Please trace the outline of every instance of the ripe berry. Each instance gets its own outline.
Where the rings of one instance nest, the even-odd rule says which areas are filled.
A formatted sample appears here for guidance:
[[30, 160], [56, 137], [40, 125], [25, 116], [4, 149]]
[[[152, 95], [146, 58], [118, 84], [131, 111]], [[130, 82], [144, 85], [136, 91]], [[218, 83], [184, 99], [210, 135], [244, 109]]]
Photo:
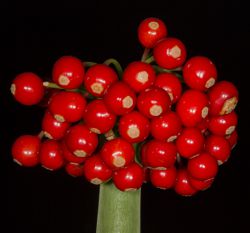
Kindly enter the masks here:
[[206, 134], [207, 130], [208, 130], [209, 122], [210, 121], [209, 117], [205, 117], [207, 118], [202, 119], [202, 121], [197, 124], [196, 127], [197, 128], [204, 134]]
[[96, 64], [88, 69], [84, 78], [84, 84], [87, 91], [94, 96], [98, 97], [102, 97], [106, 92], [110, 85], [118, 80], [118, 77], [116, 73], [113, 69], [108, 66], [104, 64]]
[[22, 135], [16, 139], [12, 146], [12, 156], [14, 161], [20, 165], [29, 167], [36, 166], [39, 162], [39, 154], [40, 144], [40, 140], [37, 136], [29, 135]]
[[176, 103], [179, 99], [181, 95], [182, 91], [182, 85], [180, 81], [177, 76], [171, 73], [161, 73], [157, 75], [154, 85], [160, 88], [161, 88], [167, 92], [172, 102], [172, 103]]
[[159, 116], [170, 110], [171, 101], [169, 96], [168, 95], [165, 91], [161, 89], [156, 87], [151, 87], [153, 88], [147, 89], [145, 90], [140, 93], [137, 100], [137, 106], [140, 112], [149, 118], [151, 118]]
[[104, 100], [100, 99], [99, 99], [89, 102], [85, 109], [83, 117], [85, 123], [89, 129], [93, 132], [98, 134], [105, 133], [112, 129], [114, 127], [116, 120], [116, 115], [115, 115], [109, 111], [104, 102]]
[[83, 64], [78, 58], [71, 56], [63, 56], [56, 61], [53, 68], [52, 77], [53, 81], [60, 86], [66, 89], [71, 89], [78, 88], [83, 82], [85, 71]]
[[65, 140], [63, 140], [60, 145], [62, 152], [62, 154], [65, 160], [70, 163], [75, 164], [79, 164], [83, 163], [86, 159], [86, 157], [79, 157], [75, 155], [70, 151], [69, 150], [66, 145]]
[[183, 77], [185, 82], [190, 88], [195, 89], [200, 91], [204, 91], [213, 86], [215, 83], [217, 79], [217, 71], [215, 66], [212, 61], [207, 58], [208, 57], [200, 56], [196, 56], [191, 58], [185, 63], [185, 64], [183, 68]]
[[188, 90], [182, 95], [177, 104], [176, 109], [177, 114], [179, 115], [182, 122], [185, 126], [189, 127], [193, 127], [197, 125], [199, 123], [205, 118], [206, 118], [208, 114], [209, 108], [208, 109], [209, 104], [207, 96], [203, 93], [199, 91], [190, 89], [191, 90]]
[[86, 100], [85, 99], [80, 93], [63, 91], [58, 93], [53, 96], [52, 97], [49, 103], [49, 110], [53, 115], [57, 121], [62, 122], [66, 121], [69, 122], [74, 122], [78, 121], [82, 118], [86, 104]]
[[192, 187], [197, 190], [202, 191], [203, 191], [209, 188], [209, 186], [210, 188], [213, 182], [214, 182], [214, 178], [209, 179], [205, 180], [199, 180], [189, 176], [188, 179], [189, 182]]
[[135, 92], [139, 92], [148, 88], [154, 83], [155, 77], [155, 72], [151, 65], [148, 64], [143, 62], [137, 61], [136, 61], [129, 64], [124, 71], [123, 76], [123, 81], [127, 83]]
[[112, 175], [112, 170], [104, 163], [99, 155], [94, 155], [90, 157], [89, 157], [84, 164], [83, 168], [84, 170], [84, 174], [86, 179], [93, 184], [98, 185], [111, 179]]
[[221, 81], [211, 88], [211, 89], [208, 94], [210, 102], [210, 115], [214, 116], [217, 115], [222, 115], [231, 113], [235, 108], [238, 102], [238, 91], [236, 87], [231, 82], [225, 81]]
[[42, 99], [44, 95], [44, 90], [43, 83], [40, 77], [39, 77], [35, 74], [30, 72], [26, 72], [21, 74], [20, 74], [14, 79], [12, 84], [11, 85], [11, 92], [16, 100], [20, 103], [24, 105], [34, 105], [39, 103]]
[[65, 167], [66, 172], [70, 175], [74, 177], [78, 177], [83, 176], [84, 172], [83, 171], [83, 166], [82, 164], [72, 163], [67, 163]]
[[181, 156], [185, 158], [190, 158], [198, 154], [203, 150], [204, 146], [204, 138], [202, 134], [199, 129], [195, 128], [184, 128], [183, 130], [177, 139], [176, 143], [177, 149]]
[[122, 115], [132, 111], [134, 108], [136, 104], [136, 97], [135, 93], [126, 83], [122, 82], [117, 82], [113, 84], [109, 87], [109, 88], [104, 96], [104, 100], [106, 105], [114, 114], [118, 115]]
[[115, 185], [119, 190], [124, 191], [132, 191], [138, 189], [142, 186], [144, 179], [144, 173], [143, 169], [140, 165], [136, 163], [133, 163], [124, 168], [122, 168], [114, 172], [113, 176], [113, 180]]
[[236, 145], [238, 140], [238, 134], [236, 130], [234, 130], [232, 134], [230, 134], [225, 137], [228, 141], [231, 147], [231, 151]]
[[139, 112], [135, 111], [129, 113], [122, 116], [119, 121], [118, 128], [120, 136], [129, 142], [132, 143], [136, 143], [144, 141], [148, 136], [149, 134], [150, 128], [150, 124], [148, 119], [143, 115]]
[[153, 48], [156, 44], [158, 41], [167, 36], [167, 29], [163, 21], [157, 18], [149, 17], [151, 18], [147, 18], [141, 22], [138, 28], [138, 38], [140, 42], [144, 47], [149, 48]]
[[106, 142], [103, 146], [101, 150], [101, 156], [106, 165], [112, 169], [115, 169], [120, 168], [126, 166], [134, 161], [134, 156], [135, 154], [133, 146], [128, 142], [121, 138], [116, 138], [112, 140], [107, 142]]
[[186, 58], [186, 50], [185, 46], [179, 39], [173, 38], [166, 38], [157, 43], [158, 44], [154, 47], [153, 54], [154, 58], [157, 64], [162, 67], [168, 69], [173, 69], [181, 66], [184, 62]]

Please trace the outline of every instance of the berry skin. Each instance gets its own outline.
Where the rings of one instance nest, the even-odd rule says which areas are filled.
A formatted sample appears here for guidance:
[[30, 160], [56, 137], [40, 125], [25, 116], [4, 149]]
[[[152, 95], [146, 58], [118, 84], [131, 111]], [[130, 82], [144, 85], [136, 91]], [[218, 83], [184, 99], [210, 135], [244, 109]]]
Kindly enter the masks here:
[[100, 99], [99, 99], [89, 102], [85, 109], [85, 111], [83, 117], [85, 123], [91, 131], [98, 134], [105, 133], [112, 129], [114, 127], [116, 120], [116, 115], [115, 115], [109, 111], [104, 102], [104, 100]]
[[78, 177], [83, 176], [84, 172], [83, 171], [83, 166], [82, 164], [72, 163], [67, 163], [65, 167], [66, 172], [73, 177]]
[[205, 91], [214, 85], [217, 79], [217, 70], [215, 66], [211, 60], [206, 57], [202, 56], [196, 56], [191, 58], [190, 58], [185, 64], [183, 68], [183, 77], [185, 82], [190, 88], [195, 89], [201, 91]]
[[231, 150], [236, 146], [238, 139], [238, 134], [236, 130], [234, 130], [232, 134], [228, 135], [225, 137], [228, 141], [230, 143], [231, 149]]
[[112, 84], [109, 88], [104, 96], [104, 100], [106, 105], [109, 109], [111, 111], [115, 114], [118, 115], [123, 115], [133, 110], [136, 104], [136, 97], [135, 93], [126, 83], [122, 82], [117, 82], [113, 84]]
[[44, 134], [47, 138], [52, 139], [58, 140], [62, 138], [63, 138], [66, 133], [66, 132], [69, 127], [70, 126], [68, 122], [60, 122], [55, 119], [51, 114], [49, 111], [46, 111], [42, 121], [42, 129]]
[[68, 132], [65, 139], [66, 145], [71, 152], [78, 157], [85, 157], [89, 156], [94, 152], [97, 147], [98, 143], [98, 139], [97, 135], [89, 130], [86, 125], [80, 124], [71, 127]]
[[65, 160], [70, 163], [75, 164], [79, 164], [83, 163], [86, 159], [86, 157], [79, 157], [75, 155], [70, 151], [69, 150], [66, 145], [65, 140], [63, 140], [60, 145], [62, 152], [62, 154]]
[[147, 117], [150, 118], [157, 117], [161, 115], [170, 110], [171, 102], [170, 98], [167, 93], [163, 90], [159, 88], [155, 87], [152, 87], [152, 88], [142, 91], [139, 95], [137, 99], [137, 107], [139, 111]]
[[135, 92], [139, 92], [145, 90], [145, 89], [150, 87], [154, 82], [155, 78], [155, 72], [151, 65], [148, 64], [143, 62], [137, 61], [136, 61], [129, 64], [124, 71], [123, 76], [123, 81], [129, 85]]
[[144, 141], [148, 136], [149, 134], [150, 128], [150, 124], [148, 119], [143, 115], [139, 112], [135, 111], [129, 113], [122, 116], [119, 121], [118, 127], [119, 133], [123, 139], [124, 138], [127, 141], [131, 143], [136, 143]]
[[53, 81], [57, 84], [65, 89], [71, 89], [78, 88], [83, 83], [85, 71], [83, 64], [78, 58], [71, 56], [63, 56], [56, 61], [53, 67], [52, 76]]
[[62, 155], [62, 151], [61, 150], [60, 145], [57, 141], [53, 140], [48, 140], [41, 143], [40, 152], [40, 162], [43, 167], [51, 171], [60, 169], [64, 164], [64, 160]]
[[184, 44], [178, 39], [174, 38], [168, 38], [162, 40], [154, 47], [153, 54], [155, 60], [158, 65], [166, 69], [174, 69], [181, 66], [185, 61], [186, 57], [186, 49]]
[[151, 133], [154, 138], [160, 140], [165, 140], [169, 142], [173, 141], [177, 138], [180, 133], [182, 129], [182, 126], [181, 121], [178, 115], [174, 112], [168, 112], [157, 118], [153, 118], [151, 122]]
[[202, 121], [197, 124], [196, 127], [196, 128], [200, 129], [200, 130], [203, 134], [207, 134], [206, 133], [208, 129], [209, 123], [210, 120], [209, 117], [205, 117], [207, 118], [202, 119]]
[[142, 185], [144, 180], [144, 173], [143, 169], [140, 165], [136, 163], [133, 163], [124, 168], [122, 168], [114, 172], [113, 177], [113, 181], [115, 185], [119, 190], [124, 191], [131, 191], [139, 189]]
[[177, 104], [176, 109], [177, 114], [179, 115], [182, 122], [186, 127], [194, 127], [199, 123], [205, 118], [207, 117], [209, 110], [209, 104], [207, 96], [203, 93], [199, 91], [190, 89], [191, 90], [188, 90], [182, 95]]
[[43, 82], [40, 77], [39, 77], [35, 74], [30, 72], [26, 72], [16, 76], [11, 85], [11, 92], [16, 100], [20, 103], [24, 105], [34, 105], [39, 103], [42, 99], [44, 95], [44, 91]]
[[176, 170], [175, 166], [174, 166], [164, 170], [150, 170], [150, 180], [153, 186], [154, 186], [161, 189], [168, 189], [173, 187], [175, 183], [176, 179]]
[[194, 178], [189, 176], [188, 179], [189, 182], [191, 186], [197, 190], [202, 191], [203, 191], [209, 188], [209, 186], [210, 188], [213, 182], [214, 182], [214, 178], [213, 178], [206, 180], [200, 180], [194, 179]]
[[197, 156], [192, 158], [188, 161], [187, 170], [191, 177], [192, 177], [199, 180], [205, 180], [210, 179], [215, 177], [218, 171], [218, 167], [217, 160], [209, 154], [205, 152], [203, 152]]
[[22, 166], [31, 167], [36, 166], [39, 162], [39, 158], [40, 140], [37, 136], [29, 135], [22, 135], [16, 139], [12, 146], [12, 154], [13, 160], [17, 163]]
[[234, 111], [230, 113], [225, 115], [219, 116], [215, 116], [210, 118], [209, 125], [208, 127], [211, 133], [221, 136], [223, 136], [231, 134], [235, 129], [237, 125], [238, 119], [237, 115]]
[[154, 85], [164, 90], [168, 93], [172, 103], [176, 103], [179, 99], [181, 95], [182, 91], [182, 85], [180, 81], [177, 76], [171, 73], [161, 73], [157, 75]]
[[75, 92], [71, 92], [63, 91], [58, 93], [53, 96], [52, 97], [49, 103], [49, 110], [53, 115], [57, 121], [62, 122], [66, 121], [69, 122], [74, 122], [78, 121], [82, 118], [86, 104], [86, 100], [85, 99], [81, 94]]
[[203, 150], [204, 146], [204, 141], [205, 141], [203, 136], [199, 129], [195, 128], [184, 128], [183, 130], [177, 139], [176, 142], [177, 149], [181, 156], [185, 158], [190, 158], [198, 154]]
[[210, 115], [214, 116], [218, 115], [222, 115], [231, 113], [235, 108], [238, 102], [238, 96], [239, 96], [237, 88], [235, 87], [233, 83], [226, 81], [220, 81], [210, 89], [208, 95], [210, 102]]
[[116, 138], [110, 141], [109, 141], [104, 144], [101, 150], [101, 157], [107, 166], [114, 170], [128, 165], [134, 161], [134, 158], [135, 154], [133, 146], [128, 142], [121, 138]]
[[111, 179], [112, 175], [112, 170], [108, 168], [99, 155], [94, 155], [90, 157], [89, 157], [84, 164], [83, 168], [85, 177], [89, 182], [93, 184], [98, 185]]
[[106, 92], [110, 85], [118, 80], [118, 77], [116, 73], [113, 69], [108, 66], [104, 64], [96, 64], [88, 69], [84, 78], [84, 84], [87, 91], [94, 96], [98, 97], [102, 97]]

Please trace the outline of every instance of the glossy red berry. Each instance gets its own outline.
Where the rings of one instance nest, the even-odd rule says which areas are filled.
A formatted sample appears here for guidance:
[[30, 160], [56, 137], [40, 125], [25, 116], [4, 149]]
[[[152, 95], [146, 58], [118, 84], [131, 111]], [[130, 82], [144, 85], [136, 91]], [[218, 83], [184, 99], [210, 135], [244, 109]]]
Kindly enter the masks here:
[[143, 62], [137, 61], [136, 61], [129, 64], [124, 71], [123, 76], [123, 81], [127, 83], [135, 92], [139, 92], [148, 88], [154, 83], [155, 77], [155, 72], [152, 66], [149, 64]]
[[83, 64], [78, 58], [71, 56], [63, 56], [56, 61], [53, 67], [52, 78], [55, 83], [62, 87], [66, 89], [73, 89], [78, 88], [81, 84], [82, 86], [84, 78], [85, 70]]
[[93, 184], [98, 185], [111, 179], [112, 175], [112, 171], [103, 161], [99, 155], [94, 155], [90, 157], [89, 157], [84, 164], [83, 168], [85, 177], [89, 182]]
[[196, 128], [184, 128], [183, 130], [177, 139], [176, 142], [177, 149], [181, 156], [185, 158], [190, 158], [198, 154], [203, 150], [204, 146], [204, 138], [200, 130]]
[[163, 140], [170, 142], [175, 140], [178, 136], [180, 133], [182, 129], [182, 126], [181, 121], [178, 115], [174, 112], [168, 112], [159, 117], [153, 118], [151, 122], [151, 132], [152, 136], [156, 139]]
[[150, 170], [150, 180], [153, 186], [154, 186], [161, 189], [168, 189], [173, 187], [175, 183], [176, 179], [176, 170], [175, 166], [174, 166], [164, 170]]
[[109, 88], [104, 96], [104, 100], [106, 105], [114, 114], [118, 115], [122, 115], [132, 111], [134, 108], [136, 104], [136, 97], [135, 93], [126, 83], [122, 82], [117, 82], [113, 84], [109, 87]]
[[208, 94], [210, 102], [210, 115], [214, 116], [217, 115], [221, 115], [228, 114], [234, 110], [238, 102], [238, 100], [239, 96], [237, 88], [235, 87], [233, 83], [226, 81], [221, 81], [212, 87]]
[[147, 117], [150, 118], [157, 117], [161, 115], [170, 110], [171, 102], [170, 98], [167, 93], [163, 90], [159, 88], [155, 87], [152, 87], [141, 92], [138, 97], [137, 100], [137, 107], [139, 111]]
[[204, 91], [208, 89], [214, 85], [217, 79], [217, 70], [215, 66], [211, 60], [206, 57], [202, 56], [197, 56], [190, 58], [185, 64], [183, 68], [183, 77], [185, 82], [190, 88], [195, 89], [200, 91]]
[[209, 123], [210, 120], [209, 117], [205, 117], [207, 118], [202, 119], [202, 121], [197, 124], [196, 127], [196, 128], [200, 129], [200, 130], [203, 134], [207, 134], [206, 133], [208, 129]]
[[63, 91], [58, 93], [53, 96], [52, 97], [49, 103], [49, 110], [53, 115], [57, 121], [62, 122], [66, 121], [69, 122], [74, 122], [78, 121], [82, 118], [86, 104], [86, 100], [85, 99], [80, 93]]
[[142, 185], [144, 180], [144, 173], [143, 169], [140, 165], [136, 163], [133, 163], [124, 168], [122, 168], [114, 172], [113, 177], [113, 181], [115, 185], [119, 190], [124, 191], [131, 191], [139, 189]]
[[82, 164], [72, 163], [68, 163], [65, 165], [65, 169], [68, 174], [74, 177], [78, 177], [83, 176], [84, 172], [83, 171], [83, 166]]
[[160, 88], [161, 88], [167, 92], [172, 102], [172, 103], [176, 103], [180, 97], [182, 92], [182, 85], [180, 81], [177, 76], [171, 73], [161, 73], [157, 75], [154, 85]]
[[13, 160], [17, 163], [22, 166], [30, 167], [35, 166], [39, 163], [39, 154], [40, 144], [40, 140], [37, 136], [29, 135], [22, 135], [16, 139], [12, 146], [12, 154]]
[[85, 157], [89, 156], [94, 152], [97, 147], [98, 143], [98, 139], [97, 134], [94, 133], [89, 130], [87, 126], [82, 124], [78, 124], [71, 127], [68, 132], [65, 139], [66, 144], [68, 148], [72, 153], [78, 157]]
[[120, 136], [126, 140], [131, 143], [136, 143], [144, 141], [148, 136], [149, 135], [150, 127], [150, 123], [148, 119], [138, 111], [134, 111], [124, 115], [120, 118], [118, 125], [118, 128]]
[[99, 99], [89, 102], [85, 109], [83, 117], [83, 119], [88, 128], [93, 132], [98, 134], [105, 133], [112, 129], [114, 127], [116, 120], [116, 115], [109, 111], [109, 110], [102, 99]]
[[68, 148], [65, 142], [65, 140], [62, 140], [60, 144], [60, 145], [64, 159], [65, 160], [70, 163], [75, 164], [79, 164], [83, 163], [86, 159], [86, 157], [79, 157], [72, 153]]
[[189, 182], [192, 187], [197, 190], [202, 191], [203, 191], [209, 188], [213, 184], [214, 180], [214, 178], [213, 178], [206, 180], [199, 180], [189, 176], [188, 179]]
[[101, 150], [101, 156], [106, 165], [112, 169], [115, 169], [127, 166], [128, 165], [134, 161], [134, 158], [135, 154], [134, 149], [131, 143], [128, 142], [121, 138], [116, 138], [110, 141], [109, 141], [104, 144]]
[[52, 171], [60, 168], [64, 165], [64, 161], [61, 150], [60, 145], [57, 141], [53, 140], [47, 140], [41, 143], [40, 152], [40, 162], [43, 167], [47, 169]]
[[217, 160], [212, 156], [206, 152], [203, 152], [197, 156], [192, 158], [188, 161], [187, 169], [190, 176], [196, 179], [201, 180], [205, 180], [210, 179], [215, 177], [218, 171], [218, 167]]
[[167, 36], [167, 30], [166, 26], [163, 21], [157, 18], [149, 17], [151, 18], [147, 18], [141, 22], [138, 28], [138, 38], [140, 42], [144, 47], [149, 48], [153, 48], [156, 44], [158, 41]]
[[200, 123], [203, 119], [207, 117], [209, 110], [209, 102], [207, 96], [203, 93], [199, 91], [190, 89], [191, 90], [188, 90], [182, 95], [177, 104], [176, 109], [177, 114], [179, 115], [182, 122], [185, 126], [189, 127], [193, 127]]
[[84, 84], [87, 91], [94, 96], [98, 97], [102, 97], [106, 92], [110, 85], [118, 80], [118, 77], [115, 71], [110, 67], [104, 64], [96, 64], [88, 69], [84, 78]]
[[179, 39], [173, 38], [168, 37], [168, 38], [162, 40], [154, 47], [153, 54], [155, 60], [158, 65], [164, 68], [169, 69], [174, 69], [181, 66], [185, 61], [186, 57], [186, 50], [185, 46]]
[[20, 103], [24, 105], [34, 105], [39, 103], [42, 99], [44, 95], [44, 91], [43, 82], [41, 78], [35, 74], [30, 72], [26, 72], [16, 76], [11, 85], [11, 92], [16, 100]]
[[238, 134], [236, 130], [235, 130], [231, 133], [233, 134], [230, 134], [225, 137], [228, 141], [230, 144], [232, 150], [236, 145], [238, 140]]

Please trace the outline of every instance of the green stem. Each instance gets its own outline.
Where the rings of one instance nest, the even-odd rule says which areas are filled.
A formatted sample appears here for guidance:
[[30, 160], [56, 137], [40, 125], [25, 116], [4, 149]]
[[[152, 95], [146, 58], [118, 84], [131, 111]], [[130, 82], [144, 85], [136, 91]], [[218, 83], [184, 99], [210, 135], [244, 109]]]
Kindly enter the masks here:
[[146, 61], [144, 62], [149, 64], [153, 62], [154, 61], [154, 57], [152, 56], [151, 56], [145, 60]]
[[50, 82], [43, 82], [43, 86], [47, 88], [61, 89], [63, 89], [63, 88], [54, 83]]
[[156, 71], [160, 73], [171, 73], [178, 77], [180, 81], [184, 82], [183, 81], [183, 78], [181, 74], [180, 74], [175, 71], [179, 71], [183, 70], [181, 68], [177, 68], [172, 70], [165, 69], [160, 67], [156, 65], [153, 65], [153, 67], [155, 70]]
[[141, 190], [123, 192], [119, 190], [114, 186], [113, 182], [109, 182], [100, 185], [99, 202], [97, 224], [96, 233], [140, 233], [140, 216], [141, 194]]
[[96, 62], [84, 61], [86, 62], [83, 62], [84, 67], [86, 67], [87, 68], [97, 64]]
[[106, 60], [105, 59], [104, 64], [108, 65], [108, 66], [112, 64], [115, 68], [117, 72], [119, 77], [121, 78], [123, 73], [123, 70], [120, 64], [116, 59], [112, 58]]
[[144, 62], [148, 57], [150, 50], [149, 48], [145, 48], [142, 56], [141, 61]]

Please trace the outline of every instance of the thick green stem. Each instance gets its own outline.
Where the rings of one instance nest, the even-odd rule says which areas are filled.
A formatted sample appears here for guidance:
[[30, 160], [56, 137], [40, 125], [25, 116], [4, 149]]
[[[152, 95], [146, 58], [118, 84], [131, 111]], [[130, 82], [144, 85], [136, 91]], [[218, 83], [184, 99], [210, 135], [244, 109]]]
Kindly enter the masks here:
[[114, 186], [113, 182], [109, 182], [100, 185], [99, 202], [97, 224], [96, 233], [140, 233], [140, 216], [141, 194], [141, 190], [123, 192], [119, 190]]
[[115, 68], [117, 72], [119, 77], [121, 78], [123, 73], [123, 70], [120, 64], [116, 59], [112, 58], [106, 60], [105, 59], [104, 64], [109, 65], [111, 65], [112, 64]]
[[150, 49], [149, 48], [145, 48], [142, 56], [141, 61], [143, 61], [143, 62], [147, 59], [150, 52]]

